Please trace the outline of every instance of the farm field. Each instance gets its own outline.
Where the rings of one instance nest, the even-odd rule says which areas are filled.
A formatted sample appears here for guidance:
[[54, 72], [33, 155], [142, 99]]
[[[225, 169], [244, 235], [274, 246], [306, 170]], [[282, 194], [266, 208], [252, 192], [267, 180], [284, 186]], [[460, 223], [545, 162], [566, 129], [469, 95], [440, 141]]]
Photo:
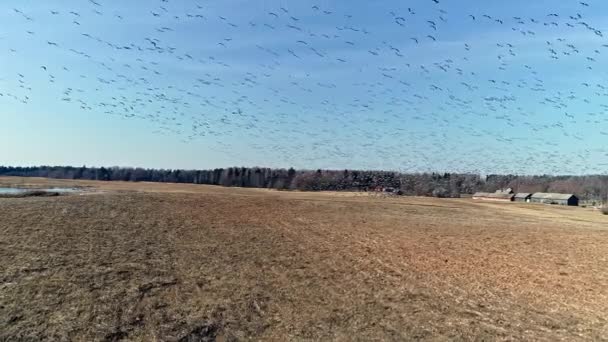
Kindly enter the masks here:
[[443, 199], [404, 197], [377, 197], [356, 193], [307, 193], [175, 184], [76, 181], [2, 177], [0, 186], [47, 187], [81, 186], [96, 191], [53, 197], [27, 198], [0, 198], [0, 340], [158, 341], [311, 340], [536, 340], [545, 341], [608, 340], [608, 217], [589, 209], [524, 204], [475, 202], [470, 199]]

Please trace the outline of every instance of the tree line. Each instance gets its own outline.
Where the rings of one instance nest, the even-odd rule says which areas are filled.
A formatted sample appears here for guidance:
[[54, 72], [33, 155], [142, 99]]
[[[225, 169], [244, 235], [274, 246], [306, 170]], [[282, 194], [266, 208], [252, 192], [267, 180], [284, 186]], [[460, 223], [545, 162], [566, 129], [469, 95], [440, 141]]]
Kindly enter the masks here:
[[0, 166], [0, 176], [37, 177], [110, 181], [190, 183], [238, 187], [266, 188], [284, 190], [323, 191], [389, 191], [405, 195], [444, 197], [459, 197], [464, 194], [472, 194], [477, 191], [493, 192], [498, 189], [511, 188], [518, 192], [549, 192], [574, 193], [584, 200], [595, 201], [606, 201], [608, 197], [608, 176], [593, 175], [589, 176], [549, 176], [491, 175], [484, 177], [477, 174], [442, 173], [404, 173], [385, 171], [347, 170], [311, 170], [279, 169], [256, 167], [241, 167], [219, 168], [211, 170], [178, 170], [113, 167], [81, 167], [59, 166], [9, 167]]

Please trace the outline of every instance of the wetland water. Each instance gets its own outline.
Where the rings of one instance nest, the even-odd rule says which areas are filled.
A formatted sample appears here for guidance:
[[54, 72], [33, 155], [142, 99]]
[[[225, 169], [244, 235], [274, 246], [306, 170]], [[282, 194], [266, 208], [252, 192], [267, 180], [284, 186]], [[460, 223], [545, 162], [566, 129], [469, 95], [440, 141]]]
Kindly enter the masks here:
[[0, 195], [5, 194], [12, 195], [16, 195], [32, 191], [43, 191], [47, 192], [66, 193], [74, 193], [79, 192], [82, 190], [75, 188], [51, 188], [35, 189], [27, 188], [29, 189], [21, 188], [14, 188], [0, 187]]

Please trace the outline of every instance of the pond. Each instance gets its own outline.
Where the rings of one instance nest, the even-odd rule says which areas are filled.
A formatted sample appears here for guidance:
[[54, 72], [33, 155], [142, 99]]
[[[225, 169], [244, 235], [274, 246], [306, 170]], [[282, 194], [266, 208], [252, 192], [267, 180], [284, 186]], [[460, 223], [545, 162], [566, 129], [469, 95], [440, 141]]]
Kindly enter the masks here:
[[27, 188], [29, 189], [19, 188], [14, 188], [0, 187], [0, 194], [16, 195], [32, 191], [43, 191], [47, 192], [66, 193], [75, 193], [81, 191], [80, 189], [74, 188], [51, 188], [35, 189]]

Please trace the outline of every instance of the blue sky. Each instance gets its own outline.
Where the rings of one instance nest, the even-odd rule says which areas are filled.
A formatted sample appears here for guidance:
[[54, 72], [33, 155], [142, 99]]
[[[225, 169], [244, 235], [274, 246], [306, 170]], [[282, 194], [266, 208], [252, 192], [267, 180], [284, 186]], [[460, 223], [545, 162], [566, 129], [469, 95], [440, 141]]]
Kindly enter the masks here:
[[457, 171], [491, 173], [604, 173], [608, 166], [608, 99], [606, 59], [608, 52], [607, 3], [595, 0], [585, 6], [576, 1], [439, 1], [325, 1], [133, 1], [98, 0], [92, 1], [4, 1], [0, 8], [0, 103], [2, 123], [0, 130], [0, 165], [112, 165], [175, 168], [210, 168], [236, 165], [311, 168], [364, 168], [409, 171]]

